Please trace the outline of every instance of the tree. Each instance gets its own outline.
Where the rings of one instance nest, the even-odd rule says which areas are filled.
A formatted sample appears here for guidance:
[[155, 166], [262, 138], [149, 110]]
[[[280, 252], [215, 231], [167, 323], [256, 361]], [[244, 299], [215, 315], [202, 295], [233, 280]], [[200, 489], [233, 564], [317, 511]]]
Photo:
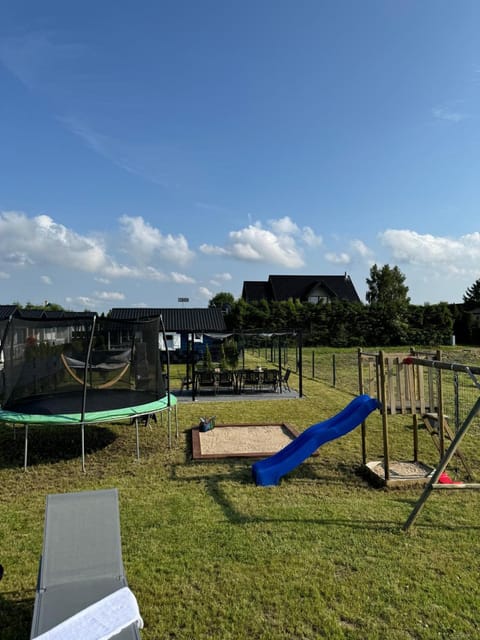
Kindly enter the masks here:
[[225, 315], [225, 323], [228, 330], [233, 331], [241, 331], [247, 328], [247, 324], [249, 311], [249, 305], [243, 298], [239, 298], [234, 304], [232, 309], [229, 314]]
[[396, 265], [392, 269], [388, 264], [383, 266], [380, 270], [376, 264], [371, 267], [370, 276], [366, 281], [368, 286], [368, 290], [366, 294], [366, 299], [369, 304], [381, 306], [385, 308], [400, 311], [405, 311], [411, 301], [408, 295], [408, 286], [405, 285], [405, 276]]
[[225, 313], [229, 313], [235, 303], [235, 299], [232, 293], [226, 292], [218, 292], [209, 302], [208, 306], [211, 308], [213, 307], [222, 309]]
[[366, 299], [374, 313], [374, 322], [370, 324], [377, 336], [378, 343], [388, 345], [400, 345], [408, 343], [408, 321], [407, 316], [409, 309], [410, 299], [408, 295], [408, 288], [405, 284], [405, 277], [397, 266], [391, 268], [388, 264], [380, 268], [374, 264], [370, 271], [370, 276], [367, 280], [368, 290], [366, 294]]
[[478, 279], [468, 288], [463, 296], [463, 301], [467, 309], [472, 309], [480, 307], [480, 279]]
[[224, 352], [227, 363], [229, 367], [233, 369], [237, 368], [239, 356], [237, 343], [232, 339], [227, 339], [224, 345]]
[[208, 343], [205, 348], [203, 364], [205, 370], [209, 371], [213, 370], [213, 365], [211, 352], [209, 348]]
[[59, 304], [46, 301], [43, 303], [38, 304], [34, 303], [28, 302], [24, 305], [23, 305], [17, 301], [12, 302], [18, 309], [37, 310], [62, 311], [65, 309]]
[[446, 301], [433, 305], [426, 305], [424, 313], [424, 324], [428, 329], [428, 335], [429, 343], [426, 339], [423, 344], [450, 344], [453, 332], [454, 321], [453, 316]]

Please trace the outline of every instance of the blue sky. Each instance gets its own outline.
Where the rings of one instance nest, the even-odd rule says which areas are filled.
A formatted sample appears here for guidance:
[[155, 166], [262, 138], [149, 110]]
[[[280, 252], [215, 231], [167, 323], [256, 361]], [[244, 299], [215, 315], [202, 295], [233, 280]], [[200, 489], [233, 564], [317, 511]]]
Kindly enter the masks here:
[[52, 301], [71, 309], [107, 310], [115, 306], [178, 306], [178, 297], [189, 297], [189, 306], [205, 306], [213, 295], [224, 290], [239, 298], [243, 280], [266, 280], [270, 274], [349, 274], [363, 300], [371, 264], [398, 266], [404, 272], [412, 303], [460, 302], [467, 288], [480, 277], [480, 3], [476, 1], [268, 0], [85, 1], [80, 2], [20, 0], [1, 4], [0, 17], [0, 304]]

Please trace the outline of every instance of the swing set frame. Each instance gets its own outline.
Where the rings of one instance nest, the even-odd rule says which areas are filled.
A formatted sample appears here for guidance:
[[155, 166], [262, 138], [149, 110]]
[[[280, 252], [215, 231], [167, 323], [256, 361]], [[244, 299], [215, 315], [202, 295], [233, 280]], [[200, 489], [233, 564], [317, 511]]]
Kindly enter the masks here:
[[[480, 483], [471, 482], [463, 483], [440, 483], [440, 477], [445, 471], [453, 456], [458, 452], [459, 446], [467, 433], [474, 419], [480, 412], [480, 393], [467, 416], [457, 430], [449, 446], [443, 454], [439, 463], [430, 478], [403, 527], [403, 531], [408, 531], [415, 522], [432, 492], [437, 490], [446, 491], [480, 490]], [[480, 391], [480, 382], [475, 375], [480, 374], [480, 368], [476, 367], [471, 367], [464, 365], [433, 360], [420, 360], [412, 356], [405, 359], [404, 364], [415, 366], [419, 364], [423, 366], [441, 370], [448, 370], [458, 372], [462, 372], [468, 374], [477, 389]], [[443, 423], [442, 419], [439, 423]]]

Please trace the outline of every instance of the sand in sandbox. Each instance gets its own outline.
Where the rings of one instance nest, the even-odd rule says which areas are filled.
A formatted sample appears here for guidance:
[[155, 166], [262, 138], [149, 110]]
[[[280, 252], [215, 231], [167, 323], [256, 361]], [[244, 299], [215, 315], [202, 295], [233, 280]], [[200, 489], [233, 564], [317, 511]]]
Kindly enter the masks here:
[[283, 424], [273, 425], [217, 425], [210, 431], [202, 432], [197, 428], [192, 429], [193, 458], [229, 457], [242, 456], [256, 457], [270, 455], [287, 446], [298, 434], [291, 426]]
[[391, 461], [389, 465], [389, 480], [385, 479], [385, 469], [383, 461], [373, 461], [366, 464], [365, 471], [369, 479], [376, 484], [392, 487], [410, 486], [423, 485], [427, 483], [433, 470], [432, 468], [419, 461]]

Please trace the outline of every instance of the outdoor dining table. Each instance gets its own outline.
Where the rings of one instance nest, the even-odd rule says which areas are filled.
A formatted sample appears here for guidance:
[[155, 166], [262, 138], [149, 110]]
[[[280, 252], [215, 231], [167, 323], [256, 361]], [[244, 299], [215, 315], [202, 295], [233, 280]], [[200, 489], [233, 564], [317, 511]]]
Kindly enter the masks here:
[[279, 382], [278, 370], [274, 369], [253, 368], [255, 369], [241, 369], [236, 371], [237, 379], [237, 388], [239, 393], [248, 389], [257, 391], [270, 389], [276, 392]]
[[258, 368], [242, 368], [234, 370], [219, 369], [211, 370], [200, 370], [195, 373], [195, 391], [197, 392], [202, 389], [206, 390], [210, 390], [217, 394], [220, 389], [230, 389], [237, 394], [241, 393], [267, 390], [276, 391], [280, 389], [280, 377], [277, 369], [256, 367]]

